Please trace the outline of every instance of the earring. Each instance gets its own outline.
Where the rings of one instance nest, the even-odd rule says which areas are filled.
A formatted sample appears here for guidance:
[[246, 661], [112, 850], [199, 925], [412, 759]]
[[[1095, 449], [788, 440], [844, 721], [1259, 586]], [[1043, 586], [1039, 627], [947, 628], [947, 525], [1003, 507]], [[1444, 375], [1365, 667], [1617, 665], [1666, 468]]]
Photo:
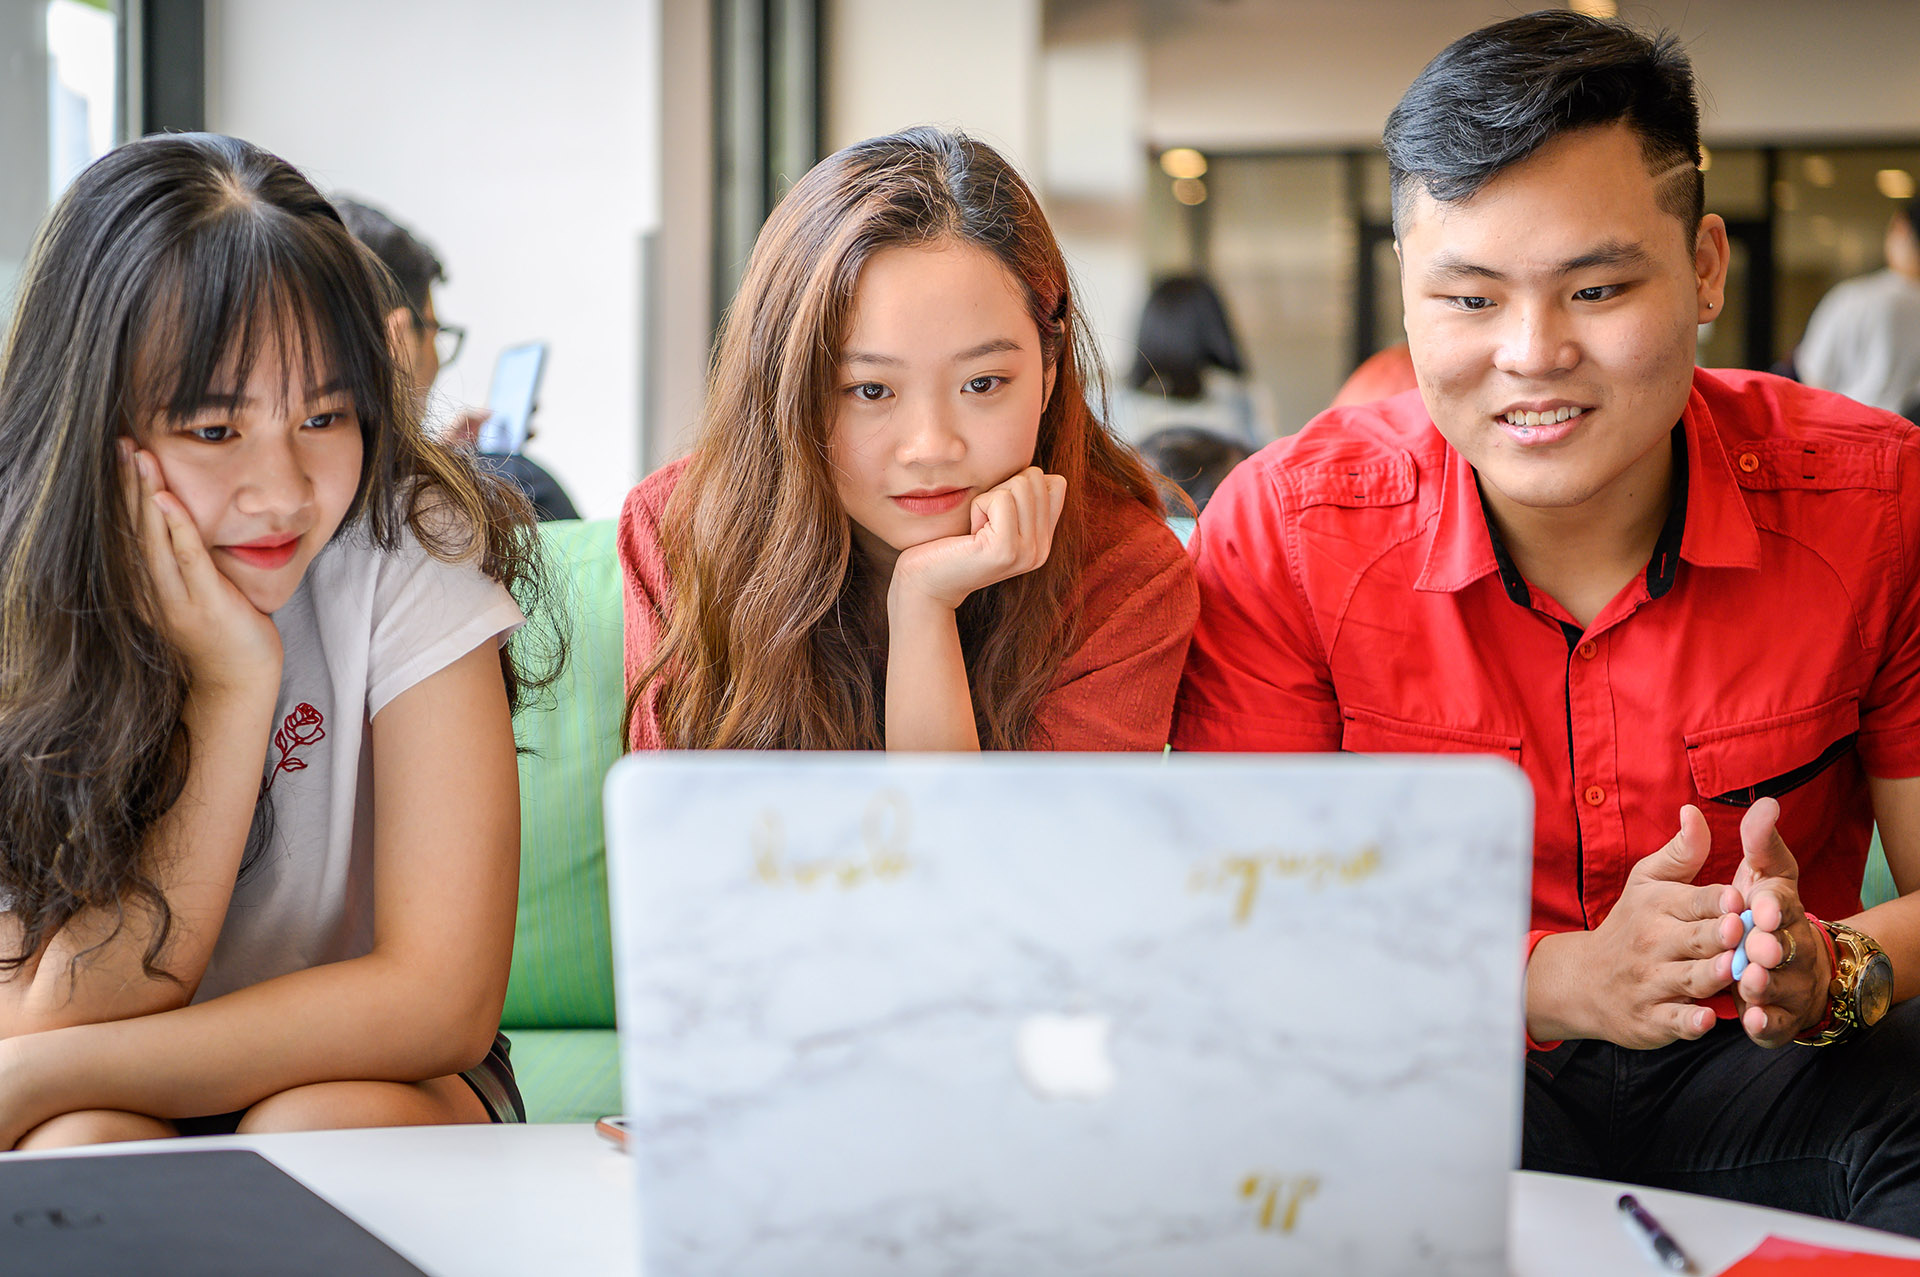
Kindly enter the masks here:
[[1712, 301], [1708, 301], [1706, 304], [1707, 309], [1711, 310], [1715, 308], [1716, 303]]

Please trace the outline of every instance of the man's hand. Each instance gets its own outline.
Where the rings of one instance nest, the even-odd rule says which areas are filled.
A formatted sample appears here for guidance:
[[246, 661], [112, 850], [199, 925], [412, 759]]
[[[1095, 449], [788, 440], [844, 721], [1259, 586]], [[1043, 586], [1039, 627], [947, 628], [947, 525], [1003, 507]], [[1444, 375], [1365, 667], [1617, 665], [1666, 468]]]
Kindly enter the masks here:
[[[1733, 988], [1743, 1028], [1754, 1042], [1765, 1047], [1781, 1046], [1825, 1017], [1832, 973], [1824, 942], [1807, 918], [1798, 894], [1798, 865], [1776, 829], [1780, 807], [1773, 798], [1758, 799], [1740, 822], [1743, 858], [1732, 885], [1753, 914], [1753, 928], [1745, 943], [1749, 964]], [[1730, 977], [1731, 955], [1723, 963]]]
[[1567, 1037], [1599, 1038], [1632, 1048], [1651, 1048], [1702, 1036], [1712, 1027], [1716, 1015], [1697, 1001], [1725, 989], [1730, 982], [1730, 953], [1740, 940], [1739, 897], [1729, 885], [1693, 885], [1711, 849], [1705, 816], [1693, 805], [1681, 808], [1678, 832], [1670, 842], [1634, 865], [1615, 907], [1595, 930], [1548, 937], [1534, 950], [1533, 968], [1547, 955], [1548, 971], [1529, 971], [1529, 1033], [1538, 1040]]
[[465, 406], [457, 410], [441, 431], [441, 440], [450, 446], [473, 450], [477, 445], [480, 430], [493, 414], [490, 409]]

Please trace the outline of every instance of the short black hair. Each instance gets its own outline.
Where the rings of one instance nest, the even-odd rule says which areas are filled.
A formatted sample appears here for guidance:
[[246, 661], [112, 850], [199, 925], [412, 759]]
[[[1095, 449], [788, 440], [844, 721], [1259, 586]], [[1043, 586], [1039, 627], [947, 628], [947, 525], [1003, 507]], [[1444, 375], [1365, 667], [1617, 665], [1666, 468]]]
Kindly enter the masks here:
[[1205, 279], [1194, 274], [1162, 278], [1152, 289], [1141, 313], [1135, 361], [1125, 381], [1130, 388], [1154, 391], [1175, 399], [1199, 399], [1203, 394], [1202, 373], [1211, 366], [1238, 375], [1244, 372], [1243, 359], [1218, 291]]
[[1544, 10], [1484, 27], [1453, 42], [1424, 68], [1388, 118], [1382, 142], [1390, 165], [1396, 235], [1417, 190], [1444, 204], [1469, 199], [1501, 171], [1526, 159], [1554, 138], [1578, 130], [1624, 122], [1639, 137], [1646, 165], [1653, 175], [1673, 174], [1658, 191], [1662, 208], [1682, 221], [1690, 243], [1704, 211], [1704, 188], [1699, 166], [1699, 110], [1690, 62], [1672, 33], [1644, 34], [1626, 24], [1563, 10]]
[[1907, 202], [1902, 211], [1904, 216], [1917, 239], [1920, 240], [1920, 199], [1912, 199]]
[[373, 252], [394, 278], [407, 305], [417, 320], [424, 320], [432, 285], [448, 277], [438, 256], [420, 239], [381, 210], [353, 199], [335, 196], [332, 202], [352, 235]]
[[1251, 455], [1249, 449], [1237, 441], [1201, 427], [1175, 426], [1156, 431], [1138, 444], [1138, 452], [1146, 463], [1185, 493], [1194, 505], [1196, 514], [1206, 506], [1215, 491], [1235, 466]]

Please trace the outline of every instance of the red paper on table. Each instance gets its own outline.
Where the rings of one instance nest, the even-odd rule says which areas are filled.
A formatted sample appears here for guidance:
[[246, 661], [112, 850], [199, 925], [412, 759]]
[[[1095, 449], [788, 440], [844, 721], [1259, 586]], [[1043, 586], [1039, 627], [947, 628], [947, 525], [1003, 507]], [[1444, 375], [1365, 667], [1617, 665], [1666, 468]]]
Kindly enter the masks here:
[[1794, 1277], [1801, 1274], [1821, 1274], [1830, 1277], [1915, 1277], [1920, 1274], [1920, 1259], [1900, 1258], [1839, 1249], [1769, 1236], [1752, 1252], [1722, 1272], [1721, 1277]]

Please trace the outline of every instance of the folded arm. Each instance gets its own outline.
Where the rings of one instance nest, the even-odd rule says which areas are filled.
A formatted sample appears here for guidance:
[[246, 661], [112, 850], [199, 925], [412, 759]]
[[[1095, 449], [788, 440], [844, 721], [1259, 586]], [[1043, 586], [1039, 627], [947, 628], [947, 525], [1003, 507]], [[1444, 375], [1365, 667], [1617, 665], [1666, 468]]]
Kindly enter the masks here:
[[518, 784], [511, 725], [495, 644], [491, 640], [397, 697], [373, 721], [376, 936], [367, 956], [298, 971], [202, 1003], [130, 1019], [55, 1029], [0, 1042], [0, 1149], [52, 1115], [86, 1109], [118, 1109], [165, 1118], [238, 1110], [275, 1093], [313, 1082], [348, 1079], [416, 1081], [462, 1071], [483, 1059], [497, 1027], [510, 961], [518, 872]]
[[[162, 627], [188, 668], [190, 687], [182, 715], [190, 746], [189, 771], [180, 797], [149, 833], [143, 854], [149, 877], [170, 908], [170, 925], [151, 976], [143, 964], [160, 922], [151, 909], [93, 907], [70, 919], [0, 985], [0, 1038], [157, 1012], [186, 1005], [197, 990], [221, 930], [250, 827], [270, 737], [283, 657], [278, 631], [215, 567], [184, 506], [166, 490], [156, 460], [122, 440], [120, 479], [129, 517], [136, 525]], [[24, 937], [16, 919], [0, 916], [0, 941], [17, 953]]]

